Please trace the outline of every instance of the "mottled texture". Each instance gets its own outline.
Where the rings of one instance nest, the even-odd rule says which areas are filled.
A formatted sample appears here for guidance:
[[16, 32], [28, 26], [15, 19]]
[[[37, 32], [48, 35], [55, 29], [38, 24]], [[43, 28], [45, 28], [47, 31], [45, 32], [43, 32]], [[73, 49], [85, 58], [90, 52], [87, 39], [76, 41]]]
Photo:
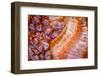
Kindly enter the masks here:
[[87, 48], [88, 48], [87, 43], [88, 38], [87, 33], [88, 29], [87, 22], [87, 18], [85, 17], [75, 17], [59, 16], [52, 16], [36, 15], [28, 15], [28, 59], [29, 61], [36, 60], [44, 60], [61, 59], [73, 59], [82, 58], [86, 58], [88, 57], [87, 50], [88, 49], [86, 49], [84, 53], [83, 50], [84, 52], [84, 48]]

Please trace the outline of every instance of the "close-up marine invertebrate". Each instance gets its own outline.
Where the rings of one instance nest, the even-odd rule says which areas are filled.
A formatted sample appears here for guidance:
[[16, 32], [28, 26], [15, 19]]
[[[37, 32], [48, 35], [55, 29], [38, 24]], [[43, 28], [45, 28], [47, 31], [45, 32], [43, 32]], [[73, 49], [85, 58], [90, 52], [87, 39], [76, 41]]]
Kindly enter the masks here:
[[72, 59], [87, 58], [88, 56], [88, 23], [88, 18], [86, 17], [82, 17], [66, 16], [58, 16], [42, 15], [28, 15], [28, 59], [29, 61], [36, 60], [49, 60], [66, 59]]

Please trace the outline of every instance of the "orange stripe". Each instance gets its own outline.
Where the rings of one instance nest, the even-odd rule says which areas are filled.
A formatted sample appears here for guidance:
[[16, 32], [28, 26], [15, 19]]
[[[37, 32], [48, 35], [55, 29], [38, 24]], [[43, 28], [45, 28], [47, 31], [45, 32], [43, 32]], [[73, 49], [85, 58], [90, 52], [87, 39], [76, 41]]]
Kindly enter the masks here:
[[66, 55], [67, 57], [68, 51], [72, 46], [73, 46], [80, 35], [80, 33], [82, 30], [82, 28], [80, 24], [80, 21], [78, 21], [77, 31], [76, 29], [75, 33], [68, 43], [65, 45], [64, 46], [59, 53], [59, 57], [60, 59], [64, 59], [66, 57], [67, 59]]
[[[62, 38], [66, 32], [67, 26], [65, 26], [63, 30], [59, 35], [60, 36], [58, 36], [53, 40], [51, 41], [50, 46], [51, 44], [50, 48], [52, 49]], [[65, 24], [68, 24], [69, 20], [69, 18], [65, 18], [64, 21]]]

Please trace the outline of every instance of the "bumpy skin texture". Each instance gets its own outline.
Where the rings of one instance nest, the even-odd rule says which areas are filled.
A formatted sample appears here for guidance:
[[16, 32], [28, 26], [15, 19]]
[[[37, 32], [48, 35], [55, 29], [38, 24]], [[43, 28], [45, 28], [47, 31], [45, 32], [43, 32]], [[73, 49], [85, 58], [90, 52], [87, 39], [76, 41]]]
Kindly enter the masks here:
[[[86, 43], [87, 43], [87, 40], [85, 39], [84, 38], [87, 38], [87, 19], [86, 17], [75, 17], [59, 16], [51, 16], [35, 15], [28, 15], [28, 59], [29, 61], [38, 60], [45, 60], [62, 59], [72, 59], [83, 58], [87, 58], [87, 46], [84, 47], [78, 50], [75, 50], [74, 54], [70, 53], [73, 52], [72, 47], [73, 49], [77, 48], [73, 46], [76, 46], [80, 41], [77, 40], [81, 40], [81, 42]], [[81, 38], [81, 33], [84, 33], [85, 31], [86, 35], [83, 36], [83, 38]], [[81, 51], [83, 52], [79, 53], [79, 56], [76, 57], [77, 51], [79, 52]], [[76, 47], [79, 48], [80, 48], [80, 46]], [[83, 46], [86, 44], [82, 45], [84, 44], [81, 45]]]

